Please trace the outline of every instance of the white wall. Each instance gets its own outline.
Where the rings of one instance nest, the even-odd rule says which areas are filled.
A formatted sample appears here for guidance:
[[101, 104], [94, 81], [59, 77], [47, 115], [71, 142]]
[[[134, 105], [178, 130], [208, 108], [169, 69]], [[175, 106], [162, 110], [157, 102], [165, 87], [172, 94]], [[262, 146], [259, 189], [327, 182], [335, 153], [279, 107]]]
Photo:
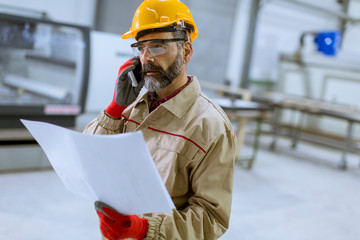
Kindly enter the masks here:
[[[51, 20], [68, 23], [88, 26], [92, 27], [94, 23], [95, 13], [96, 4], [97, 0], [0, 0], [0, 12], [15, 13], [14, 9], [3, 8], [3, 4], [4, 5], [21, 8], [38, 11], [44, 11], [47, 13]], [[26, 13], [26, 11], [21, 11], [21, 14], [29, 16], [31, 13]], [[15, 12], [20, 13], [19, 10]]]

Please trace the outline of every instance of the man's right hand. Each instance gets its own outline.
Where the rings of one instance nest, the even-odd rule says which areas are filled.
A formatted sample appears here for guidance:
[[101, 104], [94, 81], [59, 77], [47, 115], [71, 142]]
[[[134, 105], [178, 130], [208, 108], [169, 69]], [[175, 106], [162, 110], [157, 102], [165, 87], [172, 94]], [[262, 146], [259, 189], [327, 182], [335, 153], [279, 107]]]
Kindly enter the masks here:
[[[133, 57], [126, 62], [120, 67], [116, 83], [115, 88], [113, 99], [111, 103], [105, 110], [107, 114], [115, 118], [120, 118], [123, 110], [135, 100], [139, 94], [141, 89], [144, 85], [144, 81], [141, 76], [141, 65], [139, 57]], [[131, 80], [128, 74], [132, 70], [137, 81], [139, 86], [133, 87]]]

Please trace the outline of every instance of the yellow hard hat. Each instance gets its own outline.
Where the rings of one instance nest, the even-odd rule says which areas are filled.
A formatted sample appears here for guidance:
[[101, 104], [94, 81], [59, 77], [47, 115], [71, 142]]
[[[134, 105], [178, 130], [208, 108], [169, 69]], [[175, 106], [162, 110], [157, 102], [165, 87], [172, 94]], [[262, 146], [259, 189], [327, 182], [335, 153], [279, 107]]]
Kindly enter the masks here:
[[139, 39], [138, 33], [141, 32], [150, 33], [148, 32], [165, 31], [175, 31], [180, 27], [189, 31], [189, 35], [191, 43], [198, 35], [198, 31], [197, 29], [190, 11], [185, 4], [178, 0], [145, 0], [138, 8], [135, 13], [130, 30], [122, 35], [122, 38], [125, 39], [132, 37], [135, 39]]

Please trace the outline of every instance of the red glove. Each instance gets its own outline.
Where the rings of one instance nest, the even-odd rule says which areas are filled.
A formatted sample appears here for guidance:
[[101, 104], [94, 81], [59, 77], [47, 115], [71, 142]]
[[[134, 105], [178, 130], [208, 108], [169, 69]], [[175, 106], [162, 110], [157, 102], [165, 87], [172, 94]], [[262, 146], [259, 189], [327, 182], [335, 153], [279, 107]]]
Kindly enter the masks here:
[[[134, 238], [138, 240], [144, 239], [147, 233], [148, 227], [148, 221], [144, 218], [140, 218], [135, 215], [123, 215], [109, 207], [101, 206], [102, 212], [97, 206], [97, 213], [100, 219], [100, 229], [104, 237], [105, 237], [109, 240], [116, 240], [130, 238]], [[97, 202], [95, 205], [99, 204]]]
[[[107, 114], [115, 118], [120, 118], [122, 113], [126, 107], [132, 103], [136, 99], [140, 92], [140, 91], [144, 84], [144, 81], [141, 76], [141, 65], [139, 57], [133, 57], [126, 62], [121, 66], [119, 70], [112, 102], [105, 110]], [[132, 70], [138, 86], [134, 87], [132, 85], [132, 81], [128, 75], [128, 73]]]

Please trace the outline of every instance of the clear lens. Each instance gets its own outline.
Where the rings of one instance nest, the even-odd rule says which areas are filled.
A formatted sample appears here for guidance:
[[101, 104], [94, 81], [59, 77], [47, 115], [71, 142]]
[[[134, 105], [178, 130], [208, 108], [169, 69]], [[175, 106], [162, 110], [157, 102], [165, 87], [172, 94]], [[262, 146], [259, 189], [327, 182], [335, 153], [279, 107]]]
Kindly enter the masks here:
[[155, 47], [150, 47], [148, 48], [151, 53], [155, 56], [161, 55], [166, 53], [166, 46], [159, 46]]
[[166, 53], [166, 47], [164, 46], [147, 46], [149, 47], [138, 45], [140, 46], [134, 47], [132, 47], [133, 52], [135, 56], [139, 56], [145, 53], [146, 49], [147, 50], [152, 54], [150, 55], [156, 56], [161, 55]]
[[132, 49], [134, 56], [140, 56], [140, 52], [137, 47], [132, 47]]
[[[166, 53], [166, 49], [168, 41], [169, 42], [183, 41], [187, 41], [186, 39], [174, 38], [172, 39], [154, 39], [146, 40], [135, 43], [131, 45], [133, 52], [135, 56], [139, 56], [145, 53], [146, 50], [148, 50], [152, 56], [158, 56]], [[147, 43], [149, 44], [144, 44]]]

